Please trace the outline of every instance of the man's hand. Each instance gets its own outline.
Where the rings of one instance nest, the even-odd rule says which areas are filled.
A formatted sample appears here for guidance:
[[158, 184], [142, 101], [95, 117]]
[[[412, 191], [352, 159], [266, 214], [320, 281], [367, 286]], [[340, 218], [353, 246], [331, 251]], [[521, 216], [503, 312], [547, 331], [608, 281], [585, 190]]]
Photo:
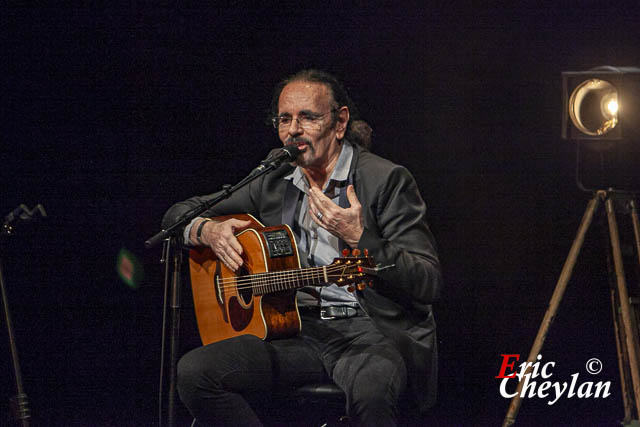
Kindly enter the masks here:
[[[201, 230], [201, 234], [199, 239], [202, 244], [211, 248], [222, 262], [232, 271], [236, 271], [243, 263], [242, 257], [243, 249], [236, 237], [235, 234], [249, 227], [252, 221], [244, 221], [236, 219], [231, 219], [221, 222], [213, 220], [206, 222]], [[196, 222], [191, 230], [190, 239], [193, 243], [198, 241], [195, 230], [200, 226], [201, 222]]]
[[362, 221], [362, 207], [355, 193], [353, 185], [347, 186], [347, 197], [351, 206], [345, 209], [337, 205], [331, 200], [316, 186], [312, 186], [308, 192], [309, 202], [309, 211], [313, 220], [320, 226], [324, 228], [332, 234], [345, 241], [350, 247], [355, 248], [360, 239], [364, 229]]

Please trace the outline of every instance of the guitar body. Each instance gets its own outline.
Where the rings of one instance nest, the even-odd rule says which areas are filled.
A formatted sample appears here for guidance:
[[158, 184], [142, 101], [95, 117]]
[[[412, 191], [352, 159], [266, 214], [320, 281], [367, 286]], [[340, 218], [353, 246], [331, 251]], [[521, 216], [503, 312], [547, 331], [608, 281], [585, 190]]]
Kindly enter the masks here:
[[251, 215], [244, 214], [214, 218], [220, 221], [232, 218], [252, 221], [252, 227], [236, 235], [243, 248], [243, 265], [239, 271], [235, 273], [227, 268], [216, 256], [210, 248], [198, 248], [190, 251], [190, 268], [195, 310], [200, 335], [204, 345], [241, 335], [250, 334], [266, 340], [295, 336], [300, 331], [301, 325], [295, 297], [296, 290], [289, 290], [261, 295], [255, 295], [250, 280], [244, 277], [261, 277], [259, 273], [299, 269], [300, 263], [294, 236], [287, 225], [265, 227]]

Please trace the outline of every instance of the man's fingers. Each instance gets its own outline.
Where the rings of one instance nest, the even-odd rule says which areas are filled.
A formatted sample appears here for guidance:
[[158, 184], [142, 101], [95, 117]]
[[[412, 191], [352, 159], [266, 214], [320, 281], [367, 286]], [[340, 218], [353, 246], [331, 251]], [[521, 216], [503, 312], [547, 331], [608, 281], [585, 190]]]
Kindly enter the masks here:
[[236, 219], [232, 219], [228, 221], [231, 226], [230, 229], [231, 236], [230, 234], [226, 239], [226, 243], [229, 247], [233, 249], [238, 256], [243, 253], [243, 249], [236, 237], [235, 234], [240, 232], [248, 228], [252, 223], [251, 221], [247, 220], [245, 221]]
[[310, 196], [310, 197], [316, 204], [317, 205], [322, 206], [326, 206], [326, 202], [333, 203], [321, 190], [316, 187], [312, 187], [309, 192]]
[[226, 259], [228, 263], [227, 266], [233, 270], [237, 270], [243, 263], [241, 255], [243, 252], [243, 248], [238, 240], [232, 233], [221, 246], [220, 251]]
[[229, 247], [236, 253], [240, 255], [241, 254], [243, 253], [243, 249], [236, 237], [234, 235], [228, 242]]
[[233, 218], [223, 222], [215, 224], [213, 228], [209, 230], [210, 234], [208, 241], [210, 246], [214, 251], [220, 260], [231, 270], [236, 271], [243, 263], [242, 255], [243, 249], [240, 243], [236, 237], [234, 232], [239, 232], [249, 227], [252, 223], [250, 220], [244, 221]]
[[352, 207], [357, 206], [355, 207], [360, 206], [360, 203], [355, 192], [354, 186], [350, 184], [347, 188], [347, 198], [349, 202]]
[[310, 216], [315, 223], [320, 226], [323, 227], [323, 226], [317, 216], [316, 213], [310, 210], [309, 211]]
[[227, 258], [229, 261], [233, 270], [237, 270], [243, 263], [243, 261], [239, 254], [235, 252], [236, 251], [230, 248], [226, 253]]
[[316, 189], [312, 189], [314, 190], [309, 192], [309, 199], [310, 205], [314, 205], [313, 206], [315, 213], [321, 212], [324, 216], [328, 215], [332, 215], [337, 216], [342, 208], [335, 203], [321, 191]]
[[242, 258], [236, 253], [231, 248], [229, 250], [220, 254], [219, 258], [223, 263], [226, 267], [233, 271], [238, 270], [243, 263]]
[[309, 209], [313, 216], [317, 215], [318, 211], [318, 208], [315, 203], [310, 197], [309, 199]]
[[246, 229], [250, 226], [252, 222], [249, 220], [244, 220], [232, 219], [231, 218], [230, 223], [232, 225], [232, 229], [234, 233], [240, 232]]
[[221, 258], [221, 259], [223, 263], [229, 270], [236, 271], [238, 268], [237, 264], [233, 261], [226, 257], [225, 258]]

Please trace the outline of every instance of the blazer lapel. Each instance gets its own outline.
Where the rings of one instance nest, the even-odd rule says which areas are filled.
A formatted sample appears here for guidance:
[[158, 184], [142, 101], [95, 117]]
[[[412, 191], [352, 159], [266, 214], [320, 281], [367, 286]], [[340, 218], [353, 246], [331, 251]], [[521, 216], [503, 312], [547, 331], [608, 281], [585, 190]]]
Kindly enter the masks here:
[[292, 179], [288, 179], [283, 197], [282, 208], [282, 219], [281, 223], [286, 224], [294, 228], [294, 219], [298, 198], [300, 192], [295, 186]]
[[[347, 189], [348, 185], [354, 185], [354, 179], [355, 171], [359, 153], [359, 151], [355, 145], [353, 145], [353, 153], [350, 167], [348, 176], [347, 185], [340, 187], [339, 192], [339, 206], [343, 208], [349, 208], [350, 204], [347, 197]], [[342, 255], [342, 251], [347, 248], [347, 244], [341, 239], [339, 239], [339, 251]]]

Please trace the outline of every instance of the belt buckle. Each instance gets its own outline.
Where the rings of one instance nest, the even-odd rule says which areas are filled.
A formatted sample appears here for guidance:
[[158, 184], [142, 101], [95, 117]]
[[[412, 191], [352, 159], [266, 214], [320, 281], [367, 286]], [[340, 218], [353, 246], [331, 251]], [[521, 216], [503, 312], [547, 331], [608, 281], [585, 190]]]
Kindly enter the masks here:
[[327, 310], [325, 309], [321, 309], [320, 312], [320, 319], [323, 320], [333, 320], [337, 318], [334, 316], [325, 316], [325, 314]]

